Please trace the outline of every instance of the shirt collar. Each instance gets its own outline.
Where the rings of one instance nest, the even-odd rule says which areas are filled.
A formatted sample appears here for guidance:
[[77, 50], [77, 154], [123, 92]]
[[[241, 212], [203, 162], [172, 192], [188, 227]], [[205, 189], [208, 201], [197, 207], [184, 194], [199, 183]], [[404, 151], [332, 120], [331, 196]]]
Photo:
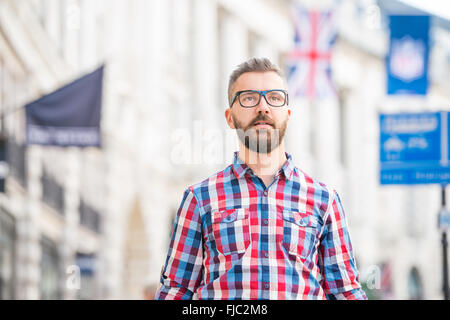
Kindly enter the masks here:
[[[237, 150], [234, 154], [232, 168], [236, 177], [236, 178], [240, 179], [241, 178], [248, 172], [253, 173], [250, 167], [238, 157], [238, 153]], [[286, 179], [291, 180], [295, 167], [292, 160], [292, 155], [288, 154], [290, 153], [285, 152], [286, 157], [286, 161], [283, 165], [281, 169], [279, 170], [278, 174], [283, 173]]]
[[239, 179], [243, 177], [248, 170], [252, 171], [249, 166], [238, 157], [238, 151], [234, 152], [232, 168], [237, 179], [238, 178]]

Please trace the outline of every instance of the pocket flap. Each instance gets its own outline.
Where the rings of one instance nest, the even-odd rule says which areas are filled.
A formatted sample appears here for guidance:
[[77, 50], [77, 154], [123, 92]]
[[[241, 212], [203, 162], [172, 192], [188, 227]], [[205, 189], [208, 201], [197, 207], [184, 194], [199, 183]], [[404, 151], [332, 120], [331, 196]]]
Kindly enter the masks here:
[[212, 222], [215, 223], [229, 223], [246, 218], [247, 216], [247, 209], [243, 208], [238, 208], [236, 209], [232, 209], [213, 212], [212, 217]]
[[309, 215], [308, 216], [306, 212], [293, 211], [287, 210], [283, 210], [283, 220], [285, 220], [295, 224], [302, 227], [315, 227], [317, 226], [317, 222], [315, 218], [313, 216]]

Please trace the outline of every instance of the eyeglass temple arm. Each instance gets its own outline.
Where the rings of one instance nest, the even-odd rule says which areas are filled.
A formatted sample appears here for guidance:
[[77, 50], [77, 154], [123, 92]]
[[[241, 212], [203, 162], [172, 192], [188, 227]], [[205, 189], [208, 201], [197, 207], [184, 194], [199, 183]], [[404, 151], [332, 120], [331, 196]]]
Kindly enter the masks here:
[[230, 104], [229, 108], [231, 108], [235, 101], [237, 97], [241, 92], [240, 91], [236, 93], [233, 98]]

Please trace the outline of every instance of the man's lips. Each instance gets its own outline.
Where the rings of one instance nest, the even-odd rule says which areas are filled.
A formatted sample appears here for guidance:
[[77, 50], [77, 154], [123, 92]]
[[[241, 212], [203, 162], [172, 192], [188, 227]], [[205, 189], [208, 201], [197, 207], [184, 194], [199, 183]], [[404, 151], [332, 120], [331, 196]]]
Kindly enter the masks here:
[[273, 126], [270, 122], [264, 121], [256, 121], [253, 126], [260, 128], [269, 127], [273, 127]]

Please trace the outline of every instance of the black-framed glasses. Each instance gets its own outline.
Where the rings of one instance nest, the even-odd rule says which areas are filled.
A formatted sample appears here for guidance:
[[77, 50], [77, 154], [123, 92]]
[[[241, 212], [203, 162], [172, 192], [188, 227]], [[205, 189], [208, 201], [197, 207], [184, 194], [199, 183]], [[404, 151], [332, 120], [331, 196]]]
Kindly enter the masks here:
[[262, 91], [256, 90], [245, 90], [236, 92], [229, 107], [231, 108], [237, 98], [242, 107], [251, 108], [257, 106], [260, 102], [262, 95], [269, 105], [273, 107], [281, 107], [288, 104], [288, 95], [287, 91], [279, 89], [274, 89], [270, 90], [266, 90]]

